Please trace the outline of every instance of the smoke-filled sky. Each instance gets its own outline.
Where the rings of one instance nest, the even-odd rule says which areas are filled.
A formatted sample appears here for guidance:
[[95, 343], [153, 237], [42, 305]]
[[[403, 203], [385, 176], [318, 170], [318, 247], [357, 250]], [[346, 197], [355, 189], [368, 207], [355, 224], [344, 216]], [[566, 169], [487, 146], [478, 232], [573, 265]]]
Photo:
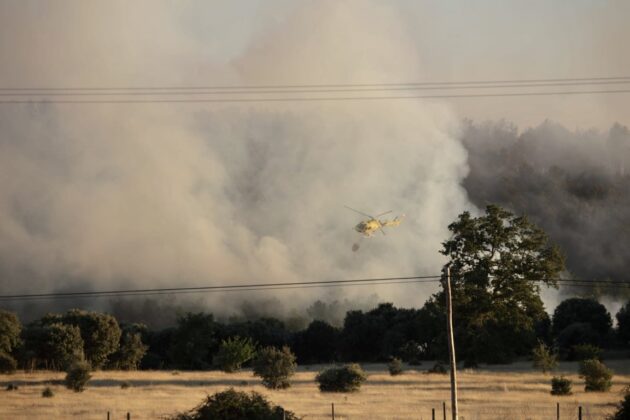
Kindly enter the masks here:
[[[451, 222], [463, 210], [475, 210], [463, 183], [469, 172], [469, 149], [462, 120], [510, 120], [524, 129], [550, 119], [569, 128], [608, 130], [613, 123], [630, 124], [629, 95], [463, 99], [459, 100], [233, 104], [58, 104], [0, 105], [0, 292], [92, 289], [332, 279], [438, 273], [443, 261], [437, 252]], [[630, 10], [627, 2], [572, 1], [515, 3], [492, 0], [478, 2], [352, 1], [242, 1], [226, 2], [90, 1], [0, 1], [0, 87], [143, 86], [369, 83], [623, 76], [630, 63], [626, 40], [630, 38], [630, 29], [624, 20]], [[372, 214], [389, 210], [408, 215], [404, 223], [385, 236], [360, 241], [352, 228], [361, 218], [343, 208], [345, 204]], [[379, 287], [379, 296], [406, 305], [421, 305], [431, 288]], [[320, 292], [299, 292], [310, 302]], [[355, 289], [345, 293], [366, 295], [375, 292]], [[359, 240], [359, 253], [350, 249]]]

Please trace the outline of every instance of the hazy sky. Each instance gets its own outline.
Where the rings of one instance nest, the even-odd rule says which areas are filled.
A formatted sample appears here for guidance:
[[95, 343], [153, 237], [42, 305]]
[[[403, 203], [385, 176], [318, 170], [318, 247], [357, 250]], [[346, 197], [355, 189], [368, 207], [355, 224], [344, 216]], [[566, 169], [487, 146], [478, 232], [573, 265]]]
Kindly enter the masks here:
[[[317, 1], [134, 1], [4, 1], [0, 2], [0, 57], [2, 64], [0, 79], [4, 86], [35, 86], [48, 83], [59, 85], [99, 85], [111, 83], [181, 84], [238, 82], [238, 77], [229, 66], [262, 35], [291, 20], [305, 8], [313, 15], [312, 25], [327, 26], [323, 16], [317, 17]], [[570, 0], [524, 2], [495, 0], [467, 1], [438, 1], [394, 0], [385, 2], [355, 1], [341, 13], [353, 13], [356, 21], [363, 19], [361, 11], [376, 3], [396, 17], [393, 27], [390, 19], [369, 21], [379, 31], [399, 30], [407, 33], [422, 64], [411, 73], [405, 68], [393, 66], [378, 80], [370, 78], [356, 82], [445, 81], [625, 76], [630, 65], [629, 47], [630, 29], [626, 19], [630, 14], [630, 2]], [[615, 121], [627, 124], [630, 119], [629, 93], [610, 95], [593, 95], [560, 97], [460, 99], [451, 100], [459, 116], [477, 119], [510, 119], [521, 126], [536, 125], [545, 119], [552, 119], [573, 128], [607, 127]], [[283, 81], [294, 83], [334, 83], [346, 77], [339, 73], [312, 74], [306, 81], [303, 74], [283, 74]], [[341, 50], [350, 29], [334, 32]], [[321, 50], [320, 61], [326, 61], [331, 49]], [[367, 42], [358, 52], [369, 54], [372, 47]], [[294, 30], [305, 34], [313, 30], [305, 26]]]

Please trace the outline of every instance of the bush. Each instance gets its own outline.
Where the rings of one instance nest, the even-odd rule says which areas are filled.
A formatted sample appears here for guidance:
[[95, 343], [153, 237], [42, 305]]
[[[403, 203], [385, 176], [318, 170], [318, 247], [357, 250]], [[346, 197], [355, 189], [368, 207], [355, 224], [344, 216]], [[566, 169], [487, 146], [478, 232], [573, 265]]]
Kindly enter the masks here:
[[85, 388], [85, 386], [91, 377], [90, 372], [90, 364], [84, 361], [74, 363], [68, 370], [65, 380], [65, 384], [68, 389], [71, 389], [76, 392], [82, 392]]
[[617, 411], [612, 415], [607, 417], [607, 420], [626, 420], [630, 419], [630, 386], [625, 388], [625, 394], [623, 400], [621, 400], [617, 407]]
[[572, 382], [570, 379], [562, 377], [553, 377], [551, 381], [551, 388], [552, 386], [551, 395], [570, 395], [573, 393], [571, 392], [572, 386]]
[[254, 392], [249, 393], [237, 391], [231, 388], [225, 391], [220, 392], [206, 398], [204, 402], [189, 412], [176, 415], [172, 420], [213, 420], [217, 419], [226, 420], [257, 419], [255, 420], [277, 420], [283, 418], [287, 420], [298, 420], [298, 418], [292, 411], [285, 411], [281, 406], [273, 406], [265, 397], [258, 393]]
[[430, 369], [429, 368], [428, 373], [431, 373], [444, 374], [448, 373], [448, 370], [445, 365], [440, 362], [436, 362], [434, 366]]
[[219, 367], [225, 372], [231, 373], [240, 370], [242, 364], [252, 359], [255, 353], [255, 346], [250, 338], [241, 338], [237, 336], [222, 341], [218, 351], [213, 360], [214, 364]]
[[585, 379], [585, 391], [608, 391], [612, 384], [611, 379], [614, 373], [601, 362], [594, 359], [582, 361], [579, 369], [580, 377]]
[[17, 367], [17, 363], [15, 359], [10, 355], [4, 352], [0, 351], [0, 373], [4, 373], [7, 374], [15, 372]]
[[50, 387], [46, 387], [42, 392], [42, 397], [46, 398], [50, 398], [54, 396], [54, 393]]
[[596, 346], [589, 344], [579, 344], [572, 347], [572, 352], [573, 360], [581, 361], [594, 359], [601, 360], [602, 349]]
[[293, 375], [297, 365], [295, 356], [288, 347], [284, 346], [281, 350], [273, 347], [266, 347], [259, 351], [254, 363], [254, 374], [262, 378], [263, 385], [268, 388], [275, 389], [286, 388], [290, 387], [289, 377]]
[[367, 376], [358, 364], [350, 364], [340, 367], [335, 367], [327, 369], [321, 372], [316, 376], [316, 380], [319, 384], [320, 391], [325, 392], [353, 392], [359, 390], [360, 386], [367, 378]]
[[389, 373], [393, 376], [401, 374], [403, 371], [403, 365], [401, 360], [397, 358], [393, 358], [389, 363], [388, 366]]
[[544, 374], [553, 370], [557, 367], [558, 363], [558, 359], [557, 354], [553, 353], [543, 342], [539, 342], [537, 346], [533, 350], [532, 354], [533, 360], [533, 366], [536, 368], [541, 369]]
[[6, 388], [7, 391], [12, 391], [17, 390], [19, 389], [18, 385], [17, 385], [10, 383], [9, 383]]
[[125, 381], [121, 383], [120, 386], [121, 389], [127, 389], [132, 386], [131, 385], [130, 382], [126, 381]]

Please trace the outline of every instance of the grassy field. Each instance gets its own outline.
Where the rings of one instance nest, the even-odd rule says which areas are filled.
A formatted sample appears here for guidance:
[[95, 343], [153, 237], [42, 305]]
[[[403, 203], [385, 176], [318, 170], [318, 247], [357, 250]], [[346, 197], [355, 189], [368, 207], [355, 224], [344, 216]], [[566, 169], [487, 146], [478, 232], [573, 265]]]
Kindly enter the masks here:
[[[287, 390], [269, 391], [248, 371], [232, 374], [211, 371], [207, 372], [130, 372], [108, 371], [96, 372], [84, 393], [74, 393], [64, 388], [59, 382], [65, 375], [52, 372], [21, 373], [0, 376], [0, 419], [106, 419], [107, 411], [111, 412], [112, 419], [124, 419], [128, 411], [133, 419], [158, 419], [177, 412], [193, 408], [208, 394], [231, 387], [241, 390], [254, 390], [265, 394], [272, 401], [308, 419], [330, 419], [331, 403], [335, 403], [336, 419], [431, 419], [431, 408], [436, 408], [437, 418], [442, 419], [442, 402], [450, 399], [448, 375], [425, 374], [420, 370], [408, 370], [403, 374], [392, 378], [383, 365], [369, 365], [367, 382], [358, 393], [348, 394], [320, 393], [314, 381], [314, 376], [321, 366], [302, 367], [293, 379], [293, 387]], [[556, 402], [560, 402], [562, 419], [577, 419], [578, 405], [583, 406], [584, 419], [601, 419], [613, 411], [613, 407], [621, 398], [621, 390], [630, 384], [630, 361], [608, 361], [609, 366], [616, 372], [612, 391], [605, 393], [584, 393], [583, 382], [576, 374], [577, 365], [572, 363], [561, 364], [560, 371], [574, 381], [573, 396], [559, 397], [550, 395], [550, 376], [532, 372], [529, 364], [522, 363], [475, 370], [459, 371], [459, 396], [461, 417], [467, 420], [484, 419], [555, 419]], [[49, 385], [56, 395], [52, 398], [42, 398], [41, 391]], [[8, 383], [20, 385], [18, 391], [4, 391]], [[124, 390], [119, 386], [126, 381], [132, 386]]]

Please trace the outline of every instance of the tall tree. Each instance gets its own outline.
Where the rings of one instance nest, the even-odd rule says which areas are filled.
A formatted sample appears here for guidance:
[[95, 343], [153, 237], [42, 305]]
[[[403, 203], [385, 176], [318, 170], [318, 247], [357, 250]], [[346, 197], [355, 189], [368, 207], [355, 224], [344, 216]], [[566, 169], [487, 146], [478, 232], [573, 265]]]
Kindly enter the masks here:
[[[443, 243], [442, 254], [450, 258], [451, 277], [453, 286], [454, 320], [458, 351], [469, 363], [484, 362], [506, 362], [518, 355], [528, 354], [536, 342], [536, 331], [539, 324], [545, 323], [547, 318], [540, 295], [541, 285], [556, 286], [559, 274], [564, 268], [564, 259], [557, 247], [549, 243], [546, 233], [523, 217], [519, 217], [495, 205], [488, 205], [483, 216], [473, 217], [467, 212], [462, 213], [449, 227], [452, 237]], [[444, 291], [433, 296], [436, 304], [444, 305]]]

